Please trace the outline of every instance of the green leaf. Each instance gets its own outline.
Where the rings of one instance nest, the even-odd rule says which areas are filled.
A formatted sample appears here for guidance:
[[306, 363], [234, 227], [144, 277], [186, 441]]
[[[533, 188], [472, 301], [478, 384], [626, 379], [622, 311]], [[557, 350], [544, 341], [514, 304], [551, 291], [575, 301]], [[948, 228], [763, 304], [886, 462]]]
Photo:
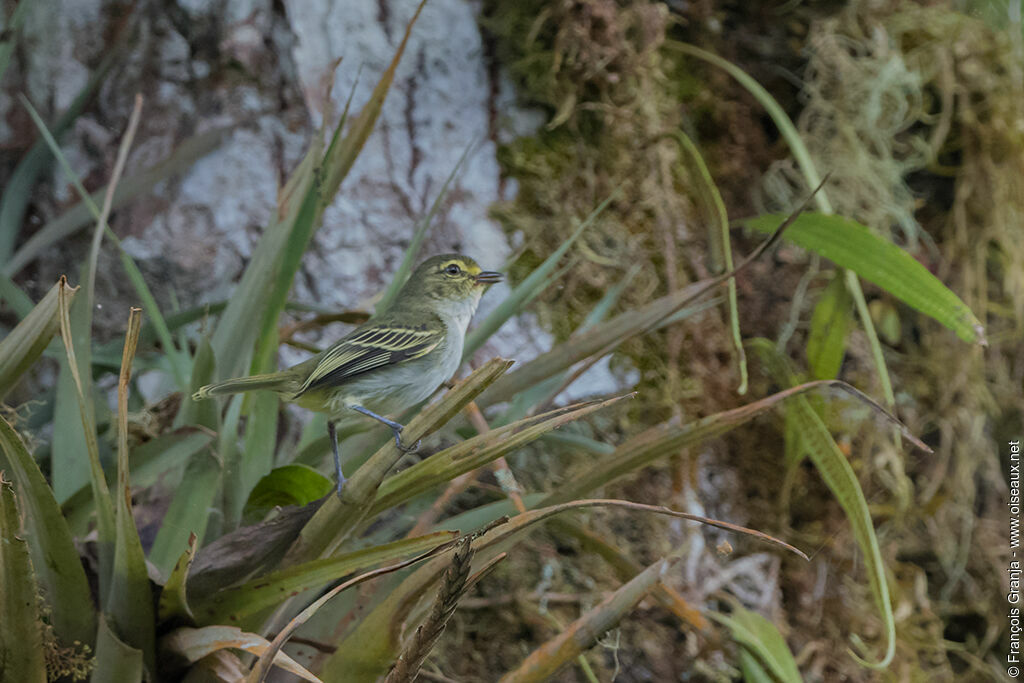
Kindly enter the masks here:
[[[727, 210], [724, 202], [702, 156], [693, 141], [681, 130], [676, 130], [672, 136], [681, 148], [691, 159], [701, 181], [700, 185], [708, 212], [714, 215], [715, 229], [709, 228], [709, 241], [712, 246], [712, 260], [716, 266], [723, 263], [725, 272], [732, 271], [734, 267], [730, 240]], [[748, 377], [746, 357], [741, 338], [735, 277], [730, 277], [727, 283], [727, 292], [731, 334], [740, 376], [740, 384], [736, 392], [742, 396], [747, 393]]]
[[201, 623], [239, 622], [306, 590], [317, 588], [354, 572], [364, 570], [382, 563], [423, 552], [457, 536], [453, 531], [439, 531], [433, 533], [316, 560], [258, 577], [238, 586], [225, 589], [201, 599], [193, 610]]
[[[57, 282], [32, 310], [0, 343], [0, 400], [15, 386], [23, 374], [41, 355], [59, 329], [59, 309], [58, 298], [61, 285]], [[72, 298], [77, 288], [68, 290], [68, 298]]]
[[743, 661], [743, 667], [748, 680], [754, 679], [784, 683], [799, 683], [803, 680], [792, 654], [784, 639], [774, 624], [758, 614], [747, 609], [736, 603], [730, 615], [712, 612], [708, 615], [711, 619], [729, 628], [733, 639], [754, 658], [752, 662]]
[[21, 538], [21, 524], [15, 500], [14, 487], [4, 479], [0, 470], [0, 613], [3, 617], [0, 621], [0, 672], [5, 680], [45, 683], [47, 679], [41, 636], [41, 621], [37, 604], [38, 591], [27, 542]]
[[261, 519], [276, 506], [303, 505], [319, 499], [331, 491], [334, 487], [333, 482], [327, 477], [309, 466], [298, 464], [290, 464], [274, 469], [260, 480], [250, 493], [243, 511], [243, 521], [250, 523]]
[[84, 443], [93, 495], [97, 512], [97, 544], [99, 559], [99, 580], [101, 601], [105, 601], [108, 593], [114, 553], [115, 521], [114, 506], [100, 460], [92, 393], [91, 373], [81, 373], [79, 362], [79, 352], [89, 353], [89, 312], [81, 310], [92, 306], [91, 297], [77, 297], [75, 308], [79, 315], [73, 325], [71, 318], [70, 289], [62, 276], [58, 299], [61, 334], [66, 354], [66, 364], [62, 369], [61, 377], [66, 383], [58, 385], [56, 419], [61, 417], [61, 403], [70, 404], [72, 397], [78, 406], [79, 420], [67, 414], [67, 422], [58, 423], [54, 428], [62, 430], [54, 434], [53, 471], [56, 491], [57, 477], [68, 455], [57, 452], [57, 436], [70, 425], [79, 425], [82, 435], [78, 447]]
[[149, 553], [148, 560], [165, 576], [169, 575], [183, 550], [188, 546], [188, 539], [193, 532], [202, 540], [211, 514], [211, 510], [219, 485], [220, 463], [210, 450], [205, 449], [192, 457], [178, 490], [169, 507]]
[[[200, 431], [193, 427], [188, 427], [169, 432], [136, 446], [131, 450], [130, 459], [133, 487], [138, 488], [146, 488], [153, 485], [169, 472], [183, 469], [190, 457], [211, 443], [213, 436], [205, 431]], [[63, 503], [61, 508], [66, 518], [75, 521], [70, 525], [74, 528], [85, 528], [77, 524], [91, 513], [93, 503], [91, 487], [85, 485]], [[113, 483], [115, 474], [107, 477], [108, 483]]]
[[128, 449], [128, 389], [141, 321], [141, 310], [133, 307], [130, 313], [118, 386], [118, 439], [116, 513], [116, 527], [114, 559], [110, 590], [105, 603], [105, 613], [112, 629], [126, 644], [140, 651], [151, 677], [156, 678], [155, 642], [153, 598], [143, 550], [132, 512]]
[[187, 594], [187, 587], [188, 575], [195, 557], [197, 538], [196, 534], [190, 534], [188, 541], [188, 546], [179, 558], [160, 594], [158, 605], [158, 617], [161, 624], [168, 622], [181, 622], [194, 623], [194, 616], [189, 604]]
[[[865, 565], [873, 597], [882, 618], [884, 634], [887, 642], [885, 654], [879, 661], [868, 662], [854, 652], [850, 653], [863, 665], [877, 669], [887, 667], [895, 654], [895, 625], [883, 560], [865, 496], [851, 465], [834, 440], [823, 422], [806, 398], [797, 396], [787, 408], [787, 413], [792, 415], [808, 455], [823, 479], [841, 506], [852, 527], [857, 543], [865, 557]], [[748, 342], [763, 360], [776, 381], [784, 383], [789, 375], [785, 359], [780, 356], [772, 343], [762, 338]]]
[[6, 470], [20, 491], [20, 507], [24, 515], [25, 532], [39, 585], [52, 609], [51, 622], [60, 641], [66, 645], [76, 641], [92, 644], [95, 632], [96, 616], [86, 575], [68, 527], [53, 495], [36, 463], [11, 425], [0, 416], [0, 470]]
[[826, 288], [814, 310], [810, 325], [807, 347], [808, 363], [813, 379], [832, 379], [838, 376], [845, 350], [846, 340], [852, 320], [852, 300], [843, 277], [837, 273]]
[[[866, 226], [847, 218], [831, 215], [811, 213], [800, 215], [785, 234], [785, 238], [810, 251], [818, 254], [870, 281], [916, 310], [933, 318], [957, 334], [964, 342], [984, 344], [984, 328], [964, 302], [910, 255], [889, 241], [872, 233]], [[779, 216], [766, 215], [744, 221], [745, 224], [761, 232], [769, 232], [778, 224]]]
[[96, 681], [116, 681], [120, 683], [142, 683], [143, 677], [143, 653], [122, 641], [112, 630], [103, 615], [101, 615], [97, 638], [95, 665], [91, 680]]

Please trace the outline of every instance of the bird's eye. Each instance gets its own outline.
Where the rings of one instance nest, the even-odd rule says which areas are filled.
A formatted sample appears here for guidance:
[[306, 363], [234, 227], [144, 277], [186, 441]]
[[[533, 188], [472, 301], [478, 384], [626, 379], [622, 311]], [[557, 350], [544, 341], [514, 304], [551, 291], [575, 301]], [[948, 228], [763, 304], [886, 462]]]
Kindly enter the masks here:
[[446, 266], [444, 270], [445, 273], [451, 276], [455, 276], [461, 273], [460, 267], [456, 264], [453, 263]]

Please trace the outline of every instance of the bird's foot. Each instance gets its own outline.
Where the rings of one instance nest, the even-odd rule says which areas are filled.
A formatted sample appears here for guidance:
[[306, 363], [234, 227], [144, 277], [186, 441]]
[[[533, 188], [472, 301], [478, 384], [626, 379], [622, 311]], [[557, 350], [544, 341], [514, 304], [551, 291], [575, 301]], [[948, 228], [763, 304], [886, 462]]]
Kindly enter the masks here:
[[410, 446], [404, 444], [401, 438], [402, 426], [393, 427], [393, 433], [396, 446], [399, 450], [405, 453], [412, 453], [418, 450], [422, 440], [418, 440]]

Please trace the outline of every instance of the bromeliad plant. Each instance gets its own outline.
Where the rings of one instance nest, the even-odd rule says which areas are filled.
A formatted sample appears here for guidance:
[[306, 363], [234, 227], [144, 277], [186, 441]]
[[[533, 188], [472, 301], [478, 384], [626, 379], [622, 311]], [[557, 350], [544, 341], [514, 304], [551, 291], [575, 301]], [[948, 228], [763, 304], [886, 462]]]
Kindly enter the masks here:
[[[0, 658], [12, 680], [79, 679], [138, 681], [206, 675], [217, 680], [263, 681], [274, 664], [306, 680], [412, 681], [463, 596], [519, 545], [530, 530], [545, 522], [612, 566], [623, 585], [504, 675], [507, 681], [541, 681], [572, 662], [648, 594], [667, 607], [687, 628], [708, 629], [708, 620], [662, 580], [683, 549], [645, 568], [564, 515], [585, 508], [619, 509], [701, 521], [800, 552], [766, 534], [653, 505], [589, 498], [608, 485], [704, 439], [720, 435], [785, 401], [802, 437], [800, 443], [844, 508], [867, 559], [869, 581], [887, 631], [883, 665], [891, 658], [893, 618], [878, 544], [858, 480], [805, 393], [824, 387], [845, 388], [870, 405], [872, 401], [835, 379], [810, 382], [690, 424], [667, 422], [611, 446], [574, 433], [571, 442], [595, 459], [588, 473], [548, 494], [518, 491], [503, 457], [623, 400], [622, 396], [556, 407], [554, 401], [583, 371], [629, 338], [682, 320], [702, 309], [694, 298], [731, 278], [723, 276], [610, 318], [626, 282], [609, 290], [571, 339], [512, 371], [512, 361], [491, 358], [406, 423], [406, 440], [453, 443], [402, 471], [394, 472], [404, 452], [376, 433], [350, 435], [343, 446], [354, 472], [339, 497], [321, 471], [329, 448], [315, 420], [297, 447], [278, 445], [278, 400], [271, 394], [232, 398], [225, 406], [183, 401], [170, 426], [148, 440], [132, 444], [129, 405], [137, 368], [162, 370], [185, 396], [212, 380], [273, 369], [280, 340], [279, 319], [303, 254], [376, 121], [405, 45], [404, 39], [365, 107], [349, 121], [348, 106], [328, 139], [322, 130], [283, 189], [274, 214], [232, 298], [206, 311], [218, 318], [213, 333], [190, 344], [174, 335], [203, 311], [164, 316], [128, 254], [120, 253], [145, 311], [131, 309], [123, 346], [92, 348], [91, 329], [96, 265], [104, 234], [118, 245], [106, 223], [142, 105], [136, 106], [101, 208], [78, 186], [97, 223], [79, 289], [61, 279], [0, 343], [0, 395], [6, 395], [45, 352], [61, 358], [50, 466], [51, 486], [13, 419], [0, 419], [0, 591]], [[858, 226], [826, 215], [754, 220], [753, 227], [784, 225], [791, 240], [867, 277], [968, 337], [979, 328], [971, 313], [923, 269], [913, 270], [902, 252]], [[790, 681], [799, 676], [792, 658], [772, 624], [737, 608], [728, 616], [711, 613], [744, 648], [744, 667]], [[601, 205], [474, 330], [467, 340], [467, 356], [554, 281], [572, 247], [614, 196]], [[152, 544], [143, 546], [133, 514], [132, 491], [156, 483], [179, 482]], [[485, 466], [496, 466], [507, 496], [445, 520], [446, 503]], [[281, 650], [288, 639], [314, 616], [330, 624], [347, 623], [325, 653], [301, 664]], [[796, 377], [770, 346], [753, 339], [746, 347], [773, 372], [779, 385], [796, 385]], [[94, 375], [118, 369], [116, 412], [96, 398]], [[384, 302], [392, 296], [415, 259], [433, 212], [422, 223]], [[85, 563], [74, 543], [93, 529]], [[104, 469], [104, 449], [112, 443], [116, 465]], [[357, 599], [347, 589], [367, 583]], [[40, 126], [58, 159], [60, 149]]]

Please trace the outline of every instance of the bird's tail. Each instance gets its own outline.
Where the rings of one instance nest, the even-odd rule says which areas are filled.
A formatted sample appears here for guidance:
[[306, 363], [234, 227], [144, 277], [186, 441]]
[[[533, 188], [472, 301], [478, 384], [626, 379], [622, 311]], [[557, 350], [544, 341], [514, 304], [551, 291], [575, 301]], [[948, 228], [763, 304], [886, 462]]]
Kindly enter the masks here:
[[290, 378], [279, 372], [232, 379], [202, 387], [191, 396], [194, 401], [204, 400], [216, 396], [232, 394], [257, 390], [284, 391], [288, 390]]

